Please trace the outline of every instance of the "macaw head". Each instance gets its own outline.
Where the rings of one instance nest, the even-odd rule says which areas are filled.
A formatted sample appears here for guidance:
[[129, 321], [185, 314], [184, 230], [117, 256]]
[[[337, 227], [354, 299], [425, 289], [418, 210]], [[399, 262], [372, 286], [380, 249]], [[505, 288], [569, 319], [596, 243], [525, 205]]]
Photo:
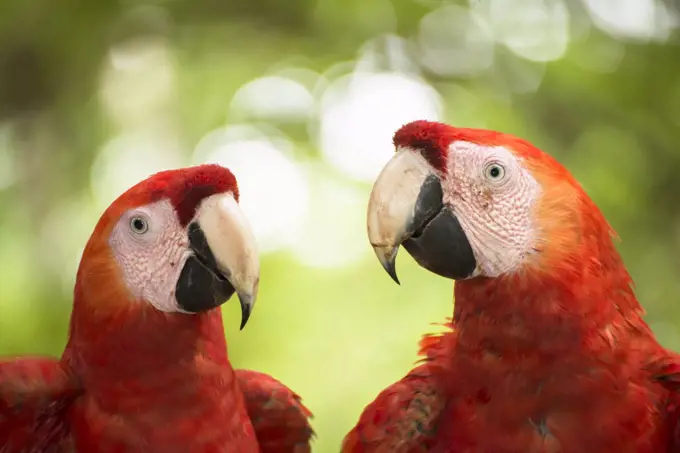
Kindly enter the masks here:
[[593, 257], [601, 260], [616, 255], [611, 238], [613, 232], [599, 210], [568, 171], [553, 158], [526, 141], [511, 135], [487, 130], [456, 128], [439, 122], [415, 121], [402, 127], [394, 135], [395, 155], [386, 165], [375, 182], [368, 205], [368, 236], [376, 254], [386, 270], [396, 281], [395, 258], [401, 244], [423, 268], [457, 281], [481, 277], [493, 278], [506, 275], [552, 273], [581, 273]]
[[132, 187], [116, 199], [100, 218], [85, 248], [77, 276], [75, 310], [90, 325], [104, 327], [108, 324], [147, 318], [153, 313], [169, 319], [193, 316], [216, 308], [236, 294], [239, 298], [242, 312], [241, 329], [246, 325], [256, 299], [259, 280], [259, 259], [255, 240], [249, 224], [238, 205], [239, 194], [235, 178], [229, 170], [218, 165], [204, 165], [158, 173]]

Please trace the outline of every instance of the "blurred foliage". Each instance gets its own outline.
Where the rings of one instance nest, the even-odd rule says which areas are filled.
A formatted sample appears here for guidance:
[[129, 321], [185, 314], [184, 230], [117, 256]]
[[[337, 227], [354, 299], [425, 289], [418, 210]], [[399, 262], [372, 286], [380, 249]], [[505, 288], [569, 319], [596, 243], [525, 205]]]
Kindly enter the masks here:
[[99, 214], [120, 191], [153, 171], [214, 158], [235, 169], [264, 247], [260, 300], [247, 330], [237, 332], [237, 303], [225, 305], [230, 354], [234, 365], [269, 372], [299, 392], [315, 415], [315, 452], [334, 452], [366, 404], [385, 386], [404, 375], [416, 359], [417, 339], [451, 314], [451, 283], [419, 269], [405, 253], [400, 259], [401, 288], [392, 284], [373, 257], [365, 237], [365, 206], [373, 175], [390, 155], [390, 133], [407, 121], [429, 115], [457, 125], [497, 129], [523, 136], [558, 158], [576, 175], [623, 239], [620, 248], [648, 314], [647, 319], [665, 346], [680, 350], [680, 209], [676, 206], [680, 190], [680, 57], [677, 3], [652, 0], [472, 0], [468, 3], [442, 0], [250, 0], [246, 2], [209, 0], [63, 0], [3, 0], [0, 4], [0, 354], [60, 353], [65, 344], [73, 283], [79, 255]]

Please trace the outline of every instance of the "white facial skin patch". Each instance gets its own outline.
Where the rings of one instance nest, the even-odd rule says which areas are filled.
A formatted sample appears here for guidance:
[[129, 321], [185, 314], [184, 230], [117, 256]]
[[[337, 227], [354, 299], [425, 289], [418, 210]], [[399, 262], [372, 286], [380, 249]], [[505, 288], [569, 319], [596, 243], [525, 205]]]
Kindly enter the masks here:
[[495, 277], [517, 268], [528, 254], [532, 253], [536, 235], [532, 214], [532, 208], [541, 191], [540, 185], [514, 154], [505, 148], [498, 146], [489, 147], [463, 141], [456, 141], [449, 146], [447, 174], [442, 183], [444, 203], [452, 208], [472, 247], [477, 263], [477, 268], [473, 276]]
[[123, 214], [113, 229], [109, 241], [115, 259], [120, 268], [124, 283], [134, 298], [147, 301], [157, 309], [164, 312], [183, 312], [179, 307], [175, 297], [175, 287], [186, 260], [192, 253], [189, 247], [187, 229], [182, 227], [169, 200], [162, 200], [145, 206], [129, 210]]

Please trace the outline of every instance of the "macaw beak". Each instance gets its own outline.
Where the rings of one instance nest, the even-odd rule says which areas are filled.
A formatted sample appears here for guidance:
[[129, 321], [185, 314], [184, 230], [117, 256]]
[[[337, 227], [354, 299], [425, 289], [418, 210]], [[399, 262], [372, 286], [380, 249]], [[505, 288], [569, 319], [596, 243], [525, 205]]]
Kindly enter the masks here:
[[189, 244], [192, 254], [187, 260], [176, 285], [176, 297], [181, 309], [191, 313], [202, 312], [216, 307], [227, 301], [235, 292], [238, 296], [242, 310], [241, 329], [246, 325], [255, 303], [259, 281], [259, 256], [252, 230], [245, 216], [231, 193], [220, 193], [204, 199], [197, 210], [197, 214], [188, 227]]
[[398, 151], [382, 170], [373, 187], [368, 204], [367, 227], [369, 240], [381, 264], [394, 281], [399, 284], [395, 263], [399, 248], [402, 244], [410, 255], [423, 267], [439, 275], [453, 279], [463, 279], [472, 275], [476, 267], [476, 260], [471, 246], [462, 227], [452, 209], [444, 204], [441, 181], [420, 153], [407, 149]]

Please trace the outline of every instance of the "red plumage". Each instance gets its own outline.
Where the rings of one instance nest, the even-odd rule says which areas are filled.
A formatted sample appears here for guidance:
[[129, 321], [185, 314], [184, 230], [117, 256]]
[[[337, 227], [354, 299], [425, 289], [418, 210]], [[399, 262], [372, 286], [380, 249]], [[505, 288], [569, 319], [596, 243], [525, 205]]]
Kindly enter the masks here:
[[[507, 145], [529, 157], [553, 161], [552, 157], [543, 153], [527, 141], [509, 134], [491, 130], [471, 128], [454, 128], [444, 123], [419, 120], [405, 125], [396, 132], [393, 137], [393, 145], [398, 148], [407, 148], [421, 153], [436, 170], [443, 172], [446, 168], [447, 149], [451, 143], [458, 140], [472, 142], [481, 145]], [[564, 175], [569, 173], [562, 168]], [[562, 167], [558, 163], [556, 168]]]
[[495, 278], [478, 277], [456, 281], [454, 288], [454, 315], [445, 334], [425, 337], [422, 343], [423, 364], [379, 395], [363, 412], [357, 424], [345, 439], [343, 453], [408, 453], [425, 452], [448, 453], [663, 453], [680, 452], [680, 359], [660, 346], [642, 317], [644, 313], [632, 290], [632, 281], [612, 241], [613, 232], [600, 211], [564, 167], [526, 141], [498, 132], [454, 128], [440, 123], [414, 122], [395, 133], [395, 144], [425, 154], [434, 168], [442, 171], [450, 144], [457, 139], [489, 146], [504, 146], [520, 158], [545, 190], [536, 208], [537, 224], [545, 238], [538, 253], [518, 271]]
[[20, 359], [0, 361], [0, 450], [4, 453], [60, 453], [75, 452], [98, 453], [171, 452], [218, 453], [222, 452], [307, 453], [312, 432], [308, 420], [310, 413], [291, 390], [265, 374], [233, 369], [228, 357], [220, 308], [191, 315], [161, 312], [149, 304], [133, 300], [118, 275], [108, 242], [113, 226], [126, 210], [169, 198], [183, 227], [191, 220], [201, 200], [213, 194], [231, 192], [238, 199], [235, 177], [226, 169], [214, 164], [159, 173], [134, 186], [118, 198], [103, 214], [86, 246], [76, 280], [68, 344], [61, 359]]
[[186, 226], [193, 217], [197, 207], [203, 199], [215, 194], [229, 191], [233, 194], [235, 199], [239, 201], [239, 192], [235, 177], [228, 169], [216, 164], [207, 164], [198, 166], [160, 172], [130, 188], [111, 207], [126, 207], [150, 203], [165, 198], [170, 199], [177, 213], [181, 225]]
[[302, 405], [300, 396], [291, 392], [285, 385], [265, 374], [248, 370], [237, 370], [237, 375], [241, 389], [247, 394], [246, 405], [249, 417], [257, 434], [260, 448], [263, 453], [307, 453], [311, 451], [308, 442], [312, 432], [307, 419], [313, 414]]
[[77, 379], [70, 371], [68, 367], [63, 367], [57, 359], [49, 357], [26, 357], [21, 359], [0, 361], [0, 451], [14, 453], [58, 453], [67, 452], [72, 447], [68, 425], [65, 422], [69, 406], [81, 394], [82, 390]]

